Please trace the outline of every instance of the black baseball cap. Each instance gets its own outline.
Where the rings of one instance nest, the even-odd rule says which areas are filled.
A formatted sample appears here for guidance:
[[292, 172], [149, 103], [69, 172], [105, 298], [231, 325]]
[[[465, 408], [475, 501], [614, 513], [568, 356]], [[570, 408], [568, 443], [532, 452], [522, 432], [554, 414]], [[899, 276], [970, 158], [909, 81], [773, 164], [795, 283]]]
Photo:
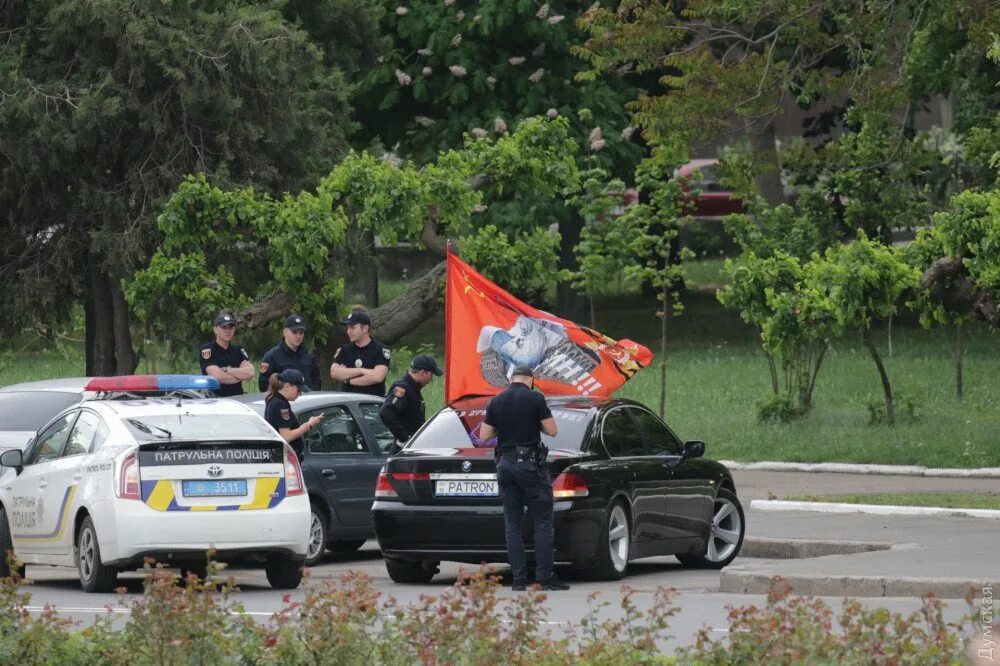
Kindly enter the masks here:
[[371, 319], [367, 312], [358, 310], [352, 312], [349, 316], [342, 320], [341, 323], [349, 326], [359, 324], [371, 326]]
[[300, 316], [296, 314], [292, 314], [287, 317], [285, 321], [285, 327], [293, 331], [305, 330], [306, 326], [304, 319]]
[[235, 318], [232, 314], [228, 313], [221, 313], [216, 317], [215, 321], [215, 325], [220, 327], [235, 326], [236, 322]]
[[436, 363], [435, 359], [431, 356], [427, 354], [417, 354], [411, 359], [410, 366], [410, 370], [419, 370], [430, 371], [436, 376], [444, 375], [441, 369]]
[[515, 376], [530, 377], [534, 378], [534, 370], [531, 366], [521, 365], [516, 367], [515, 367], [512, 373], [512, 377]]
[[298, 387], [301, 391], [306, 392], [310, 391], [310, 388], [305, 384], [305, 380], [303, 375], [298, 369], [289, 368], [282, 371], [279, 376], [280, 381], [285, 384], [290, 384]]

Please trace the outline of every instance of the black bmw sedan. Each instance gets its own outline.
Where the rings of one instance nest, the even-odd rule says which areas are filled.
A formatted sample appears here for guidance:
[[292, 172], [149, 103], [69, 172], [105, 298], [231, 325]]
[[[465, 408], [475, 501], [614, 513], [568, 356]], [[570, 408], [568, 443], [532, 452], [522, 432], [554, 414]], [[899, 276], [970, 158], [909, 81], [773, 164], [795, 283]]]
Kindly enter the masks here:
[[[745, 532], [745, 518], [731, 474], [722, 464], [702, 458], [705, 443], [698, 441], [681, 442], [664, 422], [640, 403], [616, 399], [549, 398], [548, 403], [559, 428], [557, 437], [542, 437], [550, 452], [547, 465], [553, 483], [556, 561], [571, 564], [587, 576], [614, 581], [623, 577], [629, 561], [650, 556], [675, 555], [685, 566], [723, 568], [738, 555]], [[479, 435], [488, 397], [461, 400], [435, 414], [398, 454], [389, 458], [377, 481], [372, 511], [375, 530], [391, 578], [397, 582], [426, 583], [435, 575], [440, 560], [474, 563], [506, 561], [503, 513], [498, 491], [492, 441], [483, 441]], [[530, 560], [532, 528], [527, 514], [523, 531]]]

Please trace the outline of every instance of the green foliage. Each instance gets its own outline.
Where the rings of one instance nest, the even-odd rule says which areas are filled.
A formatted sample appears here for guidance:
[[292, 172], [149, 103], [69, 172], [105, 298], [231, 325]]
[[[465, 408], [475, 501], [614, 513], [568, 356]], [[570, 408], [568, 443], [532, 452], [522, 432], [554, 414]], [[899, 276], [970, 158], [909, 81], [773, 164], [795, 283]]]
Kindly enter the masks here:
[[763, 423], [787, 424], [802, 416], [804, 412], [786, 395], [774, 395], [757, 404], [757, 412], [758, 420]]
[[515, 236], [513, 242], [493, 225], [487, 225], [477, 231], [474, 235], [463, 237], [460, 243], [463, 258], [486, 276], [523, 300], [538, 305], [547, 301], [547, 292], [554, 278], [559, 278], [558, 263], [559, 236], [544, 229], [535, 229], [532, 233], [521, 232]]
[[[894, 417], [896, 422], [907, 423], [914, 423], [920, 418], [919, 411], [921, 407], [920, 401], [914, 396], [907, 392], [897, 390], [893, 395], [894, 408], [895, 412]], [[888, 423], [888, 416], [886, 410], [886, 404], [883, 398], [871, 398], [867, 401], [866, 406], [869, 416], [868, 425], [884, 425]]]
[[605, 169], [593, 168], [581, 174], [582, 186], [569, 202], [579, 211], [584, 222], [579, 241], [574, 250], [579, 268], [572, 274], [572, 286], [582, 290], [591, 297], [612, 282], [634, 258], [629, 247], [629, 232], [620, 214], [626, 190], [624, 182], [619, 179], [610, 179]]

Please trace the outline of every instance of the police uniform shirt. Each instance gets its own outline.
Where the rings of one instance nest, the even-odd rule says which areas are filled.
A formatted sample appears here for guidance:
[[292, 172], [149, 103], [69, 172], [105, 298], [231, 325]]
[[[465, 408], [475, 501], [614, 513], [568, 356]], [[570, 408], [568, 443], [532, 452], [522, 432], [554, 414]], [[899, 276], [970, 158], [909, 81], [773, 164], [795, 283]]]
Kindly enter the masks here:
[[497, 430], [497, 446], [502, 454], [512, 450], [517, 446], [538, 446], [541, 442], [540, 430], [542, 421], [553, 416], [542, 394], [531, 389], [527, 385], [515, 382], [499, 394], [492, 398], [487, 406], [484, 422]]
[[260, 371], [258, 382], [260, 392], [268, 391], [269, 376], [289, 368], [298, 370], [302, 373], [308, 387], [313, 390], [321, 390], [321, 382], [318, 361], [314, 355], [306, 349], [304, 345], [293, 351], [282, 340], [262, 357], [259, 367]]
[[[245, 360], [249, 360], [248, 354], [241, 346], [230, 343], [227, 349], [222, 347], [214, 341], [200, 346], [200, 365], [202, 374], [207, 375], [206, 369], [211, 366], [216, 366], [220, 368], [239, 368]], [[242, 382], [231, 384], [224, 384], [220, 383], [220, 388], [215, 392], [217, 396], [222, 397], [236, 396], [244, 394]]]
[[[341, 346], [335, 353], [333, 362], [349, 368], [356, 368], [373, 369], [380, 364], [389, 368], [391, 353], [389, 348], [375, 340], [371, 339], [368, 344], [362, 347], [350, 342]], [[378, 397], [386, 396], [385, 382], [367, 386], [354, 385], [348, 380], [343, 383], [342, 390], [346, 392], [372, 395]]]
[[388, 395], [380, 408], [379, 415], [381, 419], [399, 441], [407, 442], [425, 421], [425, 404], [421, 394], [422, 386], [408, 373], [392, 384]]
[[[274, 394], [271, 399], [267, 402], [265, 410], [265, 421], [280, 433], [280, 428], [298, 429], [301, 424], [294, 413], [288, 400], [279, 394]], [[303, 457], [304, 449], [304, 443], [301, 437], [288, 442], [301, 461]]]

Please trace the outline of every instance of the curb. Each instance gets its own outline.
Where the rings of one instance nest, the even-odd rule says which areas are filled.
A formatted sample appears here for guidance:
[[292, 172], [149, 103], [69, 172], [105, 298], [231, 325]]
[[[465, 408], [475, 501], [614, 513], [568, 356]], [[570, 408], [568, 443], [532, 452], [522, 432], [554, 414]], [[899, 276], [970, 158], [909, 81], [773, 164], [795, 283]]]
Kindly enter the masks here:
[[921, 466], [838, 463], [799, 463], [768, 461], [752, 462], [742, 462], [723, 460], [719, 461], [731, 470], [833, 473], [864, 474], [940, 477], [961, 478], [1000, 478], [1000, 467], [967, 469], [951, 468], [929, 468]]
[[985, 586], [997, 586], [1000, 580], [992, 582], [988, 581], [948, 578], [917, 578], [878, 576], [850, 576], [846, 575], [824, 576], [795, 574], [789, 575], [767, 572], [748, 572], [730, 569], [724, 569], [720, 578], [720, 592], [747, 594], [767, 594], [771, 589], [776, 577], [791, 586], [793, 594], [803, 596], [866, 597], [919, 597], [930, 594], [943, 599], [964, 599], [972, 588], [979, 592]]
[[762, 538], [746, 537], [740, 550], [740, 558], [767, 559], [806, 559], [836, 555], [840, 555], [889, 550], [894, 547], [892, 543], [876, 542], [794, 539], [780, 538]]
[[1000, 520], [1000, 510], [932, 507], [880, 505], [799, 501], [767, 500], [752, 500], [749, 508], [766, 511], [806, 511], [837, 514], [860, 513], [875, 515], [935, 516], [978, 518]]

